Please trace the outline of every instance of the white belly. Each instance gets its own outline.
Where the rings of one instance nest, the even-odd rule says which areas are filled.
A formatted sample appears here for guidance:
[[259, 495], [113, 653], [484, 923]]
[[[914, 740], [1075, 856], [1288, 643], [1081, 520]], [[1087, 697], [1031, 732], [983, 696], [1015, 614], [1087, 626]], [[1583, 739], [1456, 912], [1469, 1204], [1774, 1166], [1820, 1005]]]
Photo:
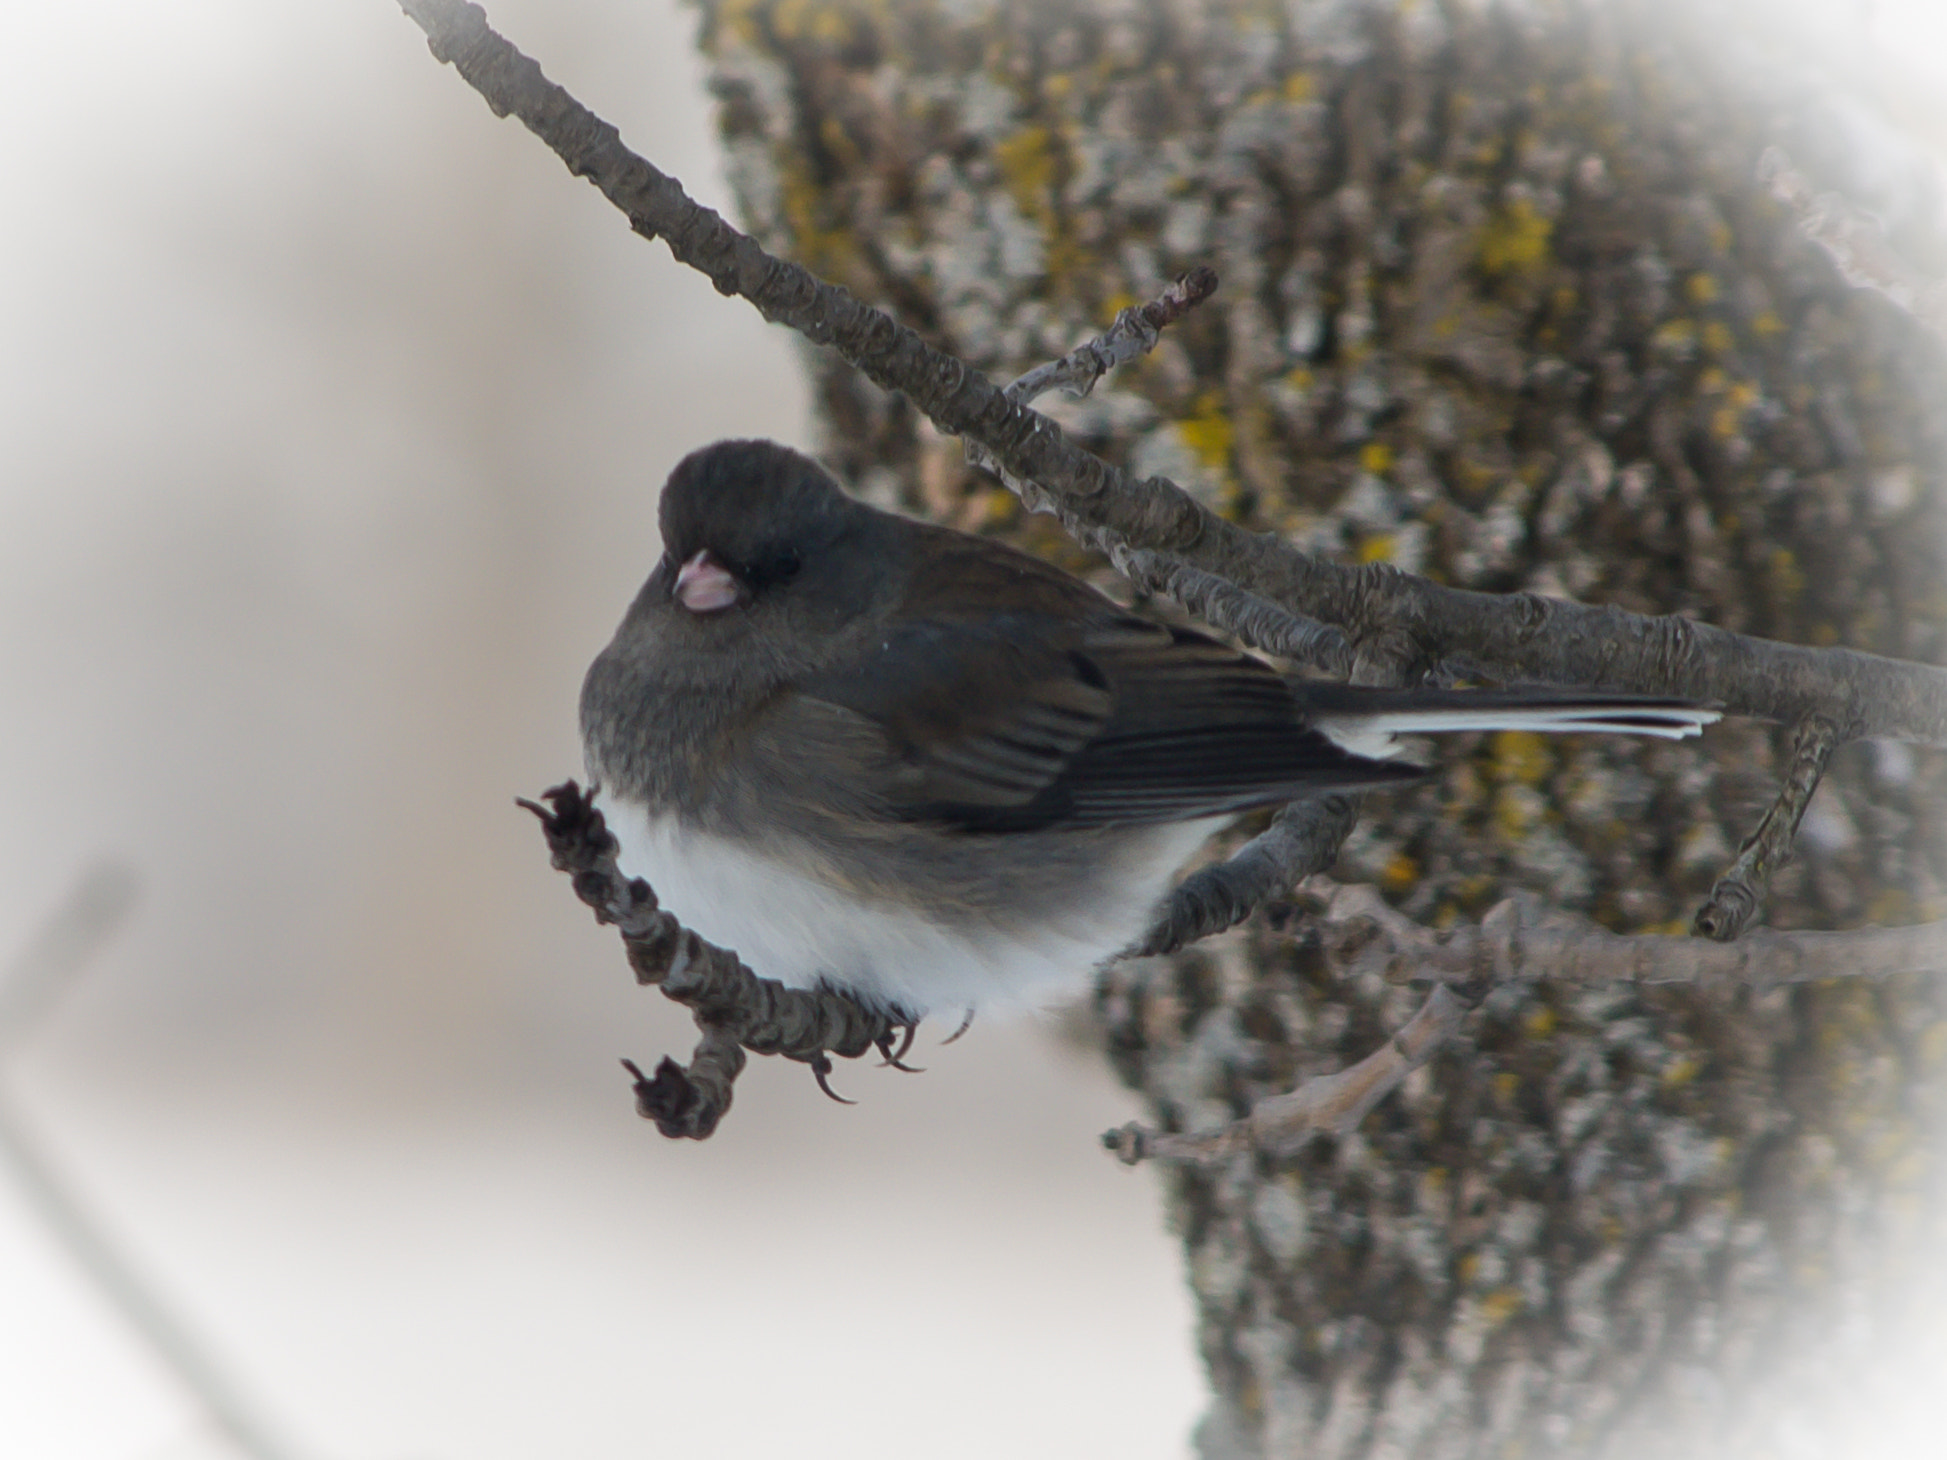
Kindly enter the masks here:
[[688, 830], [638, 804], [612, 800], [604, 809], [626, 875], [647, 879], [666, 909], [705, 939], [736, 952], [755, 973], [801, 989], [826, 983], [914, 1015], [1014, 1006], [1037, 1007], [1086, 990], [1093, 969], [1139, 936], [1181, 865], [1224, 818], [1156, 827], [1130, 850], [1110, 890], [1045, 921], [936, 921], [910, 909], [862, 900], [742, 843]]

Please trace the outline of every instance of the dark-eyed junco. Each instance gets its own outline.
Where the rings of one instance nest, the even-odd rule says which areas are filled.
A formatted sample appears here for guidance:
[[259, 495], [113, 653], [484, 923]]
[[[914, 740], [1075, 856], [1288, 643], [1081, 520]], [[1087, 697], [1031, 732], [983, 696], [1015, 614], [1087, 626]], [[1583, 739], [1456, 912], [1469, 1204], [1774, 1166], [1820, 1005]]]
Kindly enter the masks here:
[[892, 515], [853, 500], [811, 459], [770, 442], [728, 440], [692, 453], [672, 472], [659, 504], [664, 556], [585, 679], [580, 714], [589, 777], [600, 785], [624, 872], [648, 879], [668, 909], [706, 938], [736, 950], [757, 973], [803, 988], [825, 982], [906, 1017], [1042, 1001], [1081, 985], [1094, 967], [1138, 938], [1181, 865], [1225, 819], [1249, 807], [1416, 778], [1419, 768], [1386, 760], [1396, 734], [1495, 728], [1691, 736], [1718, 714], [1681, 701], [1569, 692], [1384, 689], [1288, 680], [1267, 664], [1201, 634], [1133, 614], [1066, 573], [998, 543]]

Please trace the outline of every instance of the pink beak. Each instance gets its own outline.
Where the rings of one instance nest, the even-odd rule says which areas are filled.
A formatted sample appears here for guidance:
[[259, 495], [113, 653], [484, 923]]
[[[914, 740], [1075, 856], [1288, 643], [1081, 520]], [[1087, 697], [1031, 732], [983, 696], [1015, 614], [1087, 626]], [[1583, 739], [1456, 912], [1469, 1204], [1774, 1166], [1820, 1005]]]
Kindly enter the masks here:
[[676, 601], [691, 613], [702, 614], [718, 612], [739, 602], [743, 596], [741, 584], [707, 549], [696, 553], [680, 566], [672, 591]]

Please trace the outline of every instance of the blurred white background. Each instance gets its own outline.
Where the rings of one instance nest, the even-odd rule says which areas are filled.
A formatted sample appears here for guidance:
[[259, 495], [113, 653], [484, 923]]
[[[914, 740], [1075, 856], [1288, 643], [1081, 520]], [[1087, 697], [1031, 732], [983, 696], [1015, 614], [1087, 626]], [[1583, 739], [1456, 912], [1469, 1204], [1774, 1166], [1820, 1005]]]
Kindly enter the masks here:
[[[852, 1110], [826, 1103], [800, 1068], [755, 1063], [723, 1130], [707, 1145], [670, 1145], [635, 1117], [617, 1055], [685, 1054], [693, 1034], [682, 1012], [632, 983], [616, 942], [576, 904], [513, 798], [580, 770], [572, 715], [581, 672], [654, 560], [653, 493], [678, 456], [727, 433], [806, 439], [805, 398], [788, 340], [647, 245], [516, 125], [497, 121], [387, 0], [101, 0], [0, 14], [0, 301], [0, 778], [0, 960], [26, 944], [97, 858], [126, 863], [141, 888], [132, 916], [4, 1069], [9, 1096], [68, 1179], [296, 1453], [322, 1460], [489, 1460], [680, 1449], [711, 1456], [1180, 1456], [1200, 1401], [1185, 1298], [1151, 1178], [1112, 1166], [1093, 1137], [1134, 1110], [1103, 1069], [1033, 1024], [983, 1025], [949, 1051], [920, 1046], [924, 1077], [843, 1066]], [[185, 1460], [228, 1453], [197, 1406], [84, 1278], [0, 1168], [0, 1454], [25, 1460]], [[494, 0], [493, 22], [704, 200], [726, 207], [688, 15], [668, 0]], [[1947, 68], [1939, 0], [1834, 11], [1893, 101]]]
[[[836, 1078], [857, 1108], [826, 1102], [801, 1067], [757, 1061], [714, 1140], [675, 1146], [637, 1118], [617, 1056], [686, 1055], [695, 1034], [684, 1013], [633, 983], [613, 933], [594, 927], [512, 800], [580, 770], [573, 711], [581, 673], [655, 560], [654, 492], [682, 453], [729, 433], [806, 439], [806, 402], [789, 339], [669, 260], [515, 124], [497, 121], [389, 2], [12, 5], [1, 50], [5, 473], [0, 488], [0, 960], [29, 940], [94, 858], [120, 858], [141, 886], [129, 921], [6, 1069], [12, 1096], [53, 1158], [293, 1448], [319, 1460], [627, 1454], [1179, 1457], [1199, 1402], [1187, 1304], [1151, 1178], [1111, 1164], [1094, 1136], [1136, 1112], [1103, 1068], [1032, 1024], [984, 1024], [948, 1051], [919, 1046], [920, 1077], [846, 1064]], [[0, 1455], [31, 1460], [181, 1459], [226, 1453], [194, 1405], [80, 1277], [0, 1167]], [[710, 203], [726, 206], [689, 14], [674, 5], [503, 0], [494, 22]]]

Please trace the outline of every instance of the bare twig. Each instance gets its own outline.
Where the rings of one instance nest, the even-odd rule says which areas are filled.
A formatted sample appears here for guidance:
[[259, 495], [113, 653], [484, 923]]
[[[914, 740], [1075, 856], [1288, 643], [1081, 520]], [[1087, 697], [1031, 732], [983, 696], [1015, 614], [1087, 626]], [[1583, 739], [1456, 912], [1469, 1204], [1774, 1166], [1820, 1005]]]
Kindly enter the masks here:
[[1309, 1079], [1290, 1092], [1258, 1101], [1246, 1118], [1211, 1132], [1187, 1134], [1159, 1132], [1134, 1122], [1104, 1134], [1104, 1146], [1128, 1165], [1147, 1160], [1196, 1163], [1221, 1162], [1248, 1151], [1289, 1158], [1316, 1134], [1346, 1135], [1414, 1070], [1424, 1065], [1455, 1032], [1477, 1001], [1442, 983], [1433, 990], [1419, 1011], [1378, 1050], [1341, 1072]]
[[555, 868], [571, 874], [577, 896], [604, 922], [618, 928], [639, 983], [658, 985], [667, 997], [691, 1009], [702, 1034], [687, 1068], [665, 1056], [650, 1076], [625, 1061], [633, 1077], [639, 1112], [669, 1138], [707, 1139], [730, 1107], [734, 1082], [744, 1063], [744, 1051], [781, 1056], [809, 1065], [824, 1089], [831, 1054], [853, 1059], [876, 1047], [886, 1051], [910, 1021], [864, 1007], [837, 991], [799, 991], [756, 975], [730, 952], [710, 944], [662, 910], [646, 881], [624, 877], [616, 862], [617, 844], [591, 799], [571, 780], [542, 793], [547, 806], [524, 800], [517, 802], [540, 818]]
[[1315, 925], [1327, 957], [1340, 976], [1379, 975], [1395, 981], [1431, 981], [1437, 986], [1421, 1010], [1386, 1045], [1344, 1071], [1307, 1080], [1289, 1093], [1259, 1101], [1246, 1118], [1206, 1133], [1160, 1133], [1134, 1122], [1105, 1135], [1104, 1144], [1123, 1161], [1222, 1162], [1247, 1151], [1289, 1157], [1313, 1134], [1345, 1134], [1457, 1030], [1466, 1013], [1497, 985], [1545, 980], [1591, 985], [1679, 983], [1721, 989], [1947, 970], [1947, 923], [1836, 932], [1781, 932], [1759, 929], [1730, 944], [1681, 935], [1616, 935], [1583, 918], [1546, 907], [1528, 896], [1505, 899], [1477, 925], [1438, 932], [1421, 926], [1388, 905], [1373, 888], [1314, 879], [1304, 890], [1323, 910]]
[[[1116, 569], [1141, 589], [1172, 598], [1194, 615], [1259, 650], [1299, 662], [1340, 678], [1350, 675], [1355, 655], [1340, 630], [1295, 614], [1277, 604], [1172, 557], [1118, 543], [1107, 544]], [[1058, 360], [1026, 372], [1005, 388], [1006, 397], [1025, 406], [1056, 387], [1084, 397], [1107, 372], [1154, 349], [1162, 330], [1211, 296], [1219, 283], [1215, 271], [1200, 265], [1175, 282], [1149, 303], [1122, 309], [1109, 329]], [[969, 441], [966, 450], [969, 463], [995, 472], [1031, 506], [1042, 498], [1035, 483], [1012, 477], [979, 442]]]
[[1794, 210], [1799, 230], [1829, 257], [1842, 278], [1851, 286], [1876, 292], [1941, 336], [1947, 339], [1947, 280], [1929, 280], [1890, 247], [1881, 220], [1836, 192], [1816, 193], [1783, 150], [1772, 145], [1759, 158], [1758, 177], [1776, 199]]
[[1387, 905], [1374, 888], [1311, 880], [1303, 891], [1323, 905], [1320, 934], [1334, 965], [1346, 974], [1379, 973], [1391, 979], [1467, 983], [1481, 977], [1493, 984], [1543, 980], [1585, 985], [1683, 984], [1706, 989], [1755, 988], [1841, 978], [1883, 978], [1897, 974], [1947, 972], [1947, 922], [1830, 932], [1757, 929], [1728, 944], [1689, 935], [1615, 934], [1578, 915], [1551, 908], [1527, 893], [1502, 900], [1477, 924], [1439, 932], [1423, 928]]
[[[1041, 396], [1058, 388], [1076, 397], [1085, 397], [1108, 371], [1154, 350], [1162, 329], [1182, 317], [1211, 296], [1218, 286], [1218, 275], [1207, 266], [1199, 266], [1175, 281], [1147, 304], [1122, 309], [1106, 331], [1077, 347], [1059, 360], [1033, 368], [1009, 383], [1001, 393], [1009, 403], [1029, 407]], [[969, 465], [995, 473], [1031, 510], [1059, 511], [1059, 506], [1033, 479], [1010, 472], [980, 440], [968, 437], [964, 454]], [[1112, 551], [1120, 545], [1105, 537], [1099, 545]]]
[[1310, 666], [1333, 678], [1349, 677], [1354, 665], [1354, 650], [1339, 629], [1296, 615], [1272, 602], [1179, 561], [1151, 552], [1118, 547], [1111, 552], [1111, 561], [1137, 587], [1169, 597], [1197, 617], [1258, 650]]
[[1015, 402], [977, 372], [845, 291], [777, 258], [685, 195], [677, 183], [623, 146], [614, 128], [589, 112], [487, 26], [480, 8], [460, 0], [400, 0], [406, 12], [426, 30], [435, 55], [454, 64], [497, 113], [517, 115], [576, 173], [593, 181], [643, 235], [663, 238], [678, 259], [706, 273], [720, 291], [745, 297], [766, 316], [832, 348], [881, 387], [903, 393], [943, 431], [979, 442], [1015, 480], [1032, 481], [1080, 539], [1108, 550], [1120, 545], [1169, 555], [1301, 615], [1341, 626], [1356, 646], [1379, 645], [1414, 669], [1452, 659], [1498, 679], [1641, 691], [1717, 703], [1730, 713], [1793, 723], [1822, 714], [1850, 737], [1873, 735], [1947, 744], [1947, 671], [1842, 649], [1787, 645], [1734, 634], [1678, 616], [1650, 617], [1523, 594], [1502, 596], [1443, 587], [1380, 564], [1346, 565], [1306, 555], [1276, 535], [1253, 533], [1221, 518], [1165, 478], [1132, 479], [1069, 441], [1052, 422]]
[[[254, 1460], [291, 1460], [300, 1453], [279, 1436], [215, 1358], [110, 1236], [13, 1104], [4, 1082], [0, 1082], [0, 1149], [22, 1191], [98, 1291], [106, 1297], [164, 1365], [200, 1403], [211, 1424], [240, 1453]], [[119, 930], [133, 904], [134, 878], [125, 868], [109, 864], [91, 870], [0, 978], [0, 1057], [10, 1055], [41, 1015]]]
[[1721, 942], [1737, 938], [1757, 915], [1771, 875], [1788, 860], [1802, 817], [1821, 780], [1838, 738], [1836, 730], [1828, 721], [1813, 718], [1797, 727], [1791, 759], [1781, 790], [1755, 830], [1745, 839], [1731, 868], [1715, 883], [1707, 900], [1694, 917], [1695, 932]]
[[1211, 296], [1218, 284], [1218, 275], [1208, 266], [1198, 266], [1182, 276], [1149, 302], [1121, 310], [1108, 330], [1083, 344], [1059, 360], [1044, 364], [1019, 376], [1004, 389], [1008, 399], [1027, 405], [1052, 390], [1061, 389], [1076, 397], [1087, 397], [1099, 380], [1111, 370], [1154, 349], [1162, 330]]

